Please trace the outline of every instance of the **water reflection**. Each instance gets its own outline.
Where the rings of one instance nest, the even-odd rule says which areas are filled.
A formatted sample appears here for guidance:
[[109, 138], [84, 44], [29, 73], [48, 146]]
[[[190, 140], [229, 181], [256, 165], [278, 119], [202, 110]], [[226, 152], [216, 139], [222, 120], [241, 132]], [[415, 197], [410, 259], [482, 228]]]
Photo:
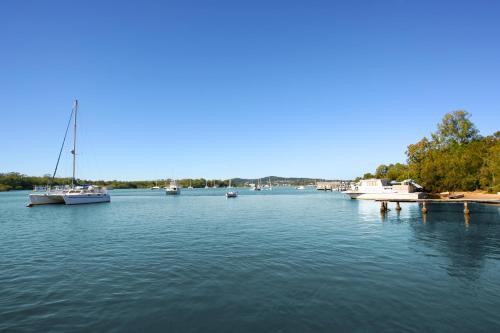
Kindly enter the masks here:
[[418, 217], [410, 224], [418, 244], [435, 249], [449, 259], [449, 264], [446, 269], [450, 276], [474, 280], [478, 279], [484, 266], [486, 259], [500, 260], [500, 210], [496, 207], [492, 207], [477, 205], [471, 205], [471, 215], [463, 214], [463, 209], [461, 205], [436, 204], [429, 206], [429, 212]]

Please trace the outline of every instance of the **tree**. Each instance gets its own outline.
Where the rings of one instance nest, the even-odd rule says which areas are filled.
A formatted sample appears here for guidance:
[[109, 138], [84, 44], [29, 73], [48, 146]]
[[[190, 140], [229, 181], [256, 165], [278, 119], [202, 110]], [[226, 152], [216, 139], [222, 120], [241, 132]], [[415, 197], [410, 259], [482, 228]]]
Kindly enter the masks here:
[[374, 178], [376, 177], [372, 174], [370, 173], [366, 173], [363, 175], [363, 179], [369, 179]]
[[376, 170], [375, 175], [376, 178], [385, 178], [389, 169], [389, 166], [382, 164], [383, 165], [379, 165]]
[[473, 141], [479, 139], [479, 132], [470, 120], [470, 115], [467, 111], [459, 110], [446, 114], [443, 118], [440, 124], [438, 124], [438, 128], [436, 132], [432, 134], [433, 143], [439, 146], [446, 146], [452, 144], [465, 144]]

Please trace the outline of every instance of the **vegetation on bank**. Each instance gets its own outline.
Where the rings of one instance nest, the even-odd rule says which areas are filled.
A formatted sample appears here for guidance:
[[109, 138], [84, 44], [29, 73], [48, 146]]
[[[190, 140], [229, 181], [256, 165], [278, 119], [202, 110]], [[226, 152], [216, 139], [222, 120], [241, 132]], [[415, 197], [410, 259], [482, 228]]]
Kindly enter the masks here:
[[482, 136], [470, 119], [470, 113], [460, 110], [446, 114], [438, 125], [436, 131], [432, 133], [430, 138], [425, 137], [416, 143], [408, 145], [406, 153], [407, 157], [407, 164], [398, 163], [378, 166], [374, 174], [368, 173], [364, 174], [362, 178], [385, 178], [398, 181], [410, 178], [423, 186], [428, 191], [434, 192], [449, 191], [466, 191], [483, 190], [496, 193], [500, 191], [500, 130], [489, 136]]
[[[54, 186], [71, 184], [71, 178], [52, 178], [49, 174], [42, 177], [29, 176], [15, 172], [9, 173], [0, 173], [0, 191], [19, 190], [31, 190], [35, 186], [45, 186], [50, 184]], [[170, 180], [128, 181], [122, 181], [116, 180], [108, 181], [100, 180], [96, 181], [80, 179], [76, 179], [78, 184], [92, 184], [117, 189], [150, 188], [157, 185], [163, 187], [169, 184]], [[203, 178], [197, 179], [182, 179], [177, 181], [181, 186], [186, 188], [189, 186], [196, 188], [203, 188], [207, 184], [210, 186], [225, 187], [229, 185], [229, 180], [207, 180]], [[315, 179], [307, 178], [287, 178], [271, 176], [272, 177], [266, 177], [261, 180], [262, 185], [268, 184], [269, 179], [274, 187], [278, 184], [288, 184], [293, 186], [310, 184], [315, 182]], [[252, 179], [235, 178], [231, 180], [231, 185], [235, 187], [240, 187], [248, 185], [250, 183], [256, 183], [257, 180]]]

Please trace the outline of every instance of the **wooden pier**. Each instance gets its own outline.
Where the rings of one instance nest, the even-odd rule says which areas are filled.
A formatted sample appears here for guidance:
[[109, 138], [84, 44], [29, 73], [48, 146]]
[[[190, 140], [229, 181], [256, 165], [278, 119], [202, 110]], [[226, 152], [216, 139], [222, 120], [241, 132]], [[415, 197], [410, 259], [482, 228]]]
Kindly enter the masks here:
[[496, 205], [500, 205], [500, 199], [467, 199], [462, 198], [458, 199], [402, 199], [378, 199], [374, 201], [381, 202], [381, 206], [380, 210], [382, 214], [388, 211], [388, 202], [396, 202], [396, 210], [399, 211], [401, 210], [400, 202], [414, 202], [423, 204], [421, 210], [423, 214], [427, 214], [429, 210], [427, 203], [455, 203], [464, 205], [464, 214], [469, 216], [470, 212], [469, 204], [472, 203], [485, 204]]

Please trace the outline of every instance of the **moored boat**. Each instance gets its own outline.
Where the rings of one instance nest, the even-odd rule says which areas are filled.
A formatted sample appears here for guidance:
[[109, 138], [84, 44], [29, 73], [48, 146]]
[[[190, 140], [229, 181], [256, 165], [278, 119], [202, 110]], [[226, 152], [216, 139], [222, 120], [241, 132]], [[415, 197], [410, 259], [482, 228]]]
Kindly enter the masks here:
[[422, 187], [410, 179], [405, 180], [391, 185], [386, 179], [362, 179], [359, 183], [352, 185], [350, 190], [342, 192], [347, 195], [352, 199], [380, 200], [385, 199], [389, 200], [402, 199], [421, 199], [426, 197], [426, 194], [422, 191]]
[[70, 125], [72, 119], [74, 120], [73, 127], [73, 148], [70, 153], [73, 155], [72, 182], [71, 186], [67, 186], [62, 188], [58, 187], [52, 187], [49, 185], [43, 189], [39, 189], [35, 188], [35, 191], [29, 195], [30, 203], [27, 205], [30, 207], [35, 205], [54, 204], [66, 204], [70, 205], [91, 203], [110, 202], [110, 197], [105, 188], [90, 187], [81, 187], [77, 185], [76, 176], [76, 138], [77, 130], [78, 100], [75, 100], [67, 127], [54, 172], [52, 177], [52, 181], [55, 177]]
[[110, 202], [110, 196], [105, 188], [96, 187], [92, 186], [78, 186], [63, 194], [64, 203], [68, 205], [82, 204], [97, 203]]
[[177, 184], [176, 180], [172, 180], [172, 181], [168, 187], [166, 189], [166, 195], [179, 195], [181, 191], [179, 186]]
[[238, 196], [238, 192], [236, 191], [228, 191], [230, 192], [226, 192], [225, 195], [228, 198], [236, 198]]

